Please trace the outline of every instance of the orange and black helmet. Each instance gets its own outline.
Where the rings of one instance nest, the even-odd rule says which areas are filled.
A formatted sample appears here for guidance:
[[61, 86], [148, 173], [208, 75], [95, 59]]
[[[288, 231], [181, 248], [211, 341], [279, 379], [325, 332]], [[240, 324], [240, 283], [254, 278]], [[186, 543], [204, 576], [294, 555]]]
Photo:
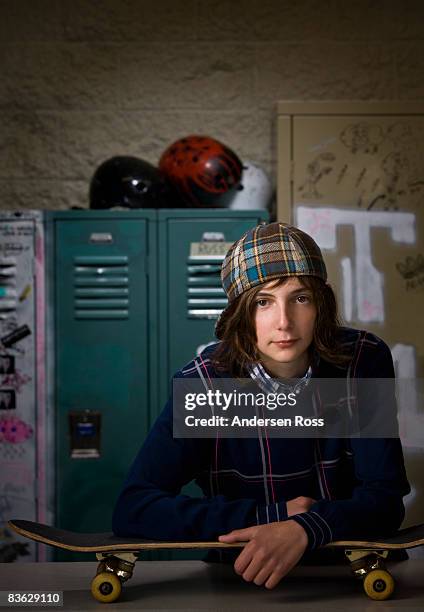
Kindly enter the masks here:
[[207, 136], [191, 135], [176, 141], [165, 150], [159, 161], [159, 168], [178, 193], [183, 202], [189, 207], [224, 207], [228, 206], [235, 194], [240, 183], [242, 172], [242, 163], [236, 154], [229, 148], [220, 142]]

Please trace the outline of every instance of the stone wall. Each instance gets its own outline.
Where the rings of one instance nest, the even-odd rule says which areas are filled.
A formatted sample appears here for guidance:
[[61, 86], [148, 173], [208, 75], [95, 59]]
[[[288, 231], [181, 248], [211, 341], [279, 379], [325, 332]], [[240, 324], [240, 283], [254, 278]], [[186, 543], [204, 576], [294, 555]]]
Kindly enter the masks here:
[[114, 154], [136, 155], [156, 164], [162, 151], [171, 141], [191, 133], [204, 133], [222, 140], [242, 157], [260, 163], [275, 177], [276, 153], [276, 101], [281, 100], [422, 100], [424, 96], [424, 2], [417, 0], [151, 0], [0, 0], [0, 207], [4, 209], [29, 208], [65, 209], [71, 206], [88, 206], [88, 182], [98, 164]]

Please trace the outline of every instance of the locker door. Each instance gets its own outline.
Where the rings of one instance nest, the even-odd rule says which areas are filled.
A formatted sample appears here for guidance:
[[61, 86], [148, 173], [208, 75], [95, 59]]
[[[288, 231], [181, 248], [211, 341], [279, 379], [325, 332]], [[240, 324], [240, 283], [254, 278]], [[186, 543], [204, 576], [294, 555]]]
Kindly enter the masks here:
[[57, 526], [80, 531], [107, 531], [111, 529], [111, 515], [116, 497], [131, 463], [148, 429], [149, 379], [150, 367], [149, 352], [147, 255], [148, 223], [145, 219], [109, 218], [56, 219], [55, 230], [56, 245], [55, 292], [57, 455]]
[[230, 245], [246, 231], [267, 218], [268, 214], [224, 211], [202, 211], [197, 213], [192, 210], [189, 218], [182, 210], [180, 219], [176, 213], [167, 219], [164, 226], [160, 228], [161, 236], [158, 244], [167, 244], [166, 253], [160, 252], [160, 267], [162, 283], [159, 289], [161, 293], [161, 330], [160, 361], [164, 366], [161, 389], [161, 403], [165, 401], [169, 388], [168, 382], [174, 373], [197, 354], [205, 344], [217, 341], [214, 334], [214, 327], [220, 313], [226, 307], [227, 299], [221, 285], [220, 270], [223, 259]]

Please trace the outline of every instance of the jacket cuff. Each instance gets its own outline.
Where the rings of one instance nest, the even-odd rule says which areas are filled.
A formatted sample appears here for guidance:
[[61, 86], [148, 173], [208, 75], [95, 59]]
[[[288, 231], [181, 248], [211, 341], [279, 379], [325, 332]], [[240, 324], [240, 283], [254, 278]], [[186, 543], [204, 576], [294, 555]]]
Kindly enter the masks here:
[[297, 514], [290, 517], [290, 519], [295, 521], [305, 529], [308, 537], [308, 542], [307, 551], [311, 551], [325, 545], [333, 540], [332, 532], [330, 527], [326, 521], [317, 513], [314, 511], [305, 513]]
[[287, 510], [286, 501], [281, 501], [283, 502], [274, 503], [267, 505], [261, 506], [257, 506], [256, 513], [256, 520], [258, 525], [263, 524], [282, 521], [288, 518], [287, 514]]

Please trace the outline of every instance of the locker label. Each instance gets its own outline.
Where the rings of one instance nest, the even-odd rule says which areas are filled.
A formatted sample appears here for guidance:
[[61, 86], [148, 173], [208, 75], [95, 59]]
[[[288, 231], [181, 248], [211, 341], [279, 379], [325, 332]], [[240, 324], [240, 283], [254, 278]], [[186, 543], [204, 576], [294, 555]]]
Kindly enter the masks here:
[[190, 244], [190, 256], [192, 257], [205, 256], [224, 257], [229, 249], [233, 243], [232, 242], [212, 241], [205, 241], [203, 242], [195, 242]]
[[109, 244], [113, 243], [113, 237], [111, 233], [93, 233], [90, 235], [89, 242], [92, 243]]

